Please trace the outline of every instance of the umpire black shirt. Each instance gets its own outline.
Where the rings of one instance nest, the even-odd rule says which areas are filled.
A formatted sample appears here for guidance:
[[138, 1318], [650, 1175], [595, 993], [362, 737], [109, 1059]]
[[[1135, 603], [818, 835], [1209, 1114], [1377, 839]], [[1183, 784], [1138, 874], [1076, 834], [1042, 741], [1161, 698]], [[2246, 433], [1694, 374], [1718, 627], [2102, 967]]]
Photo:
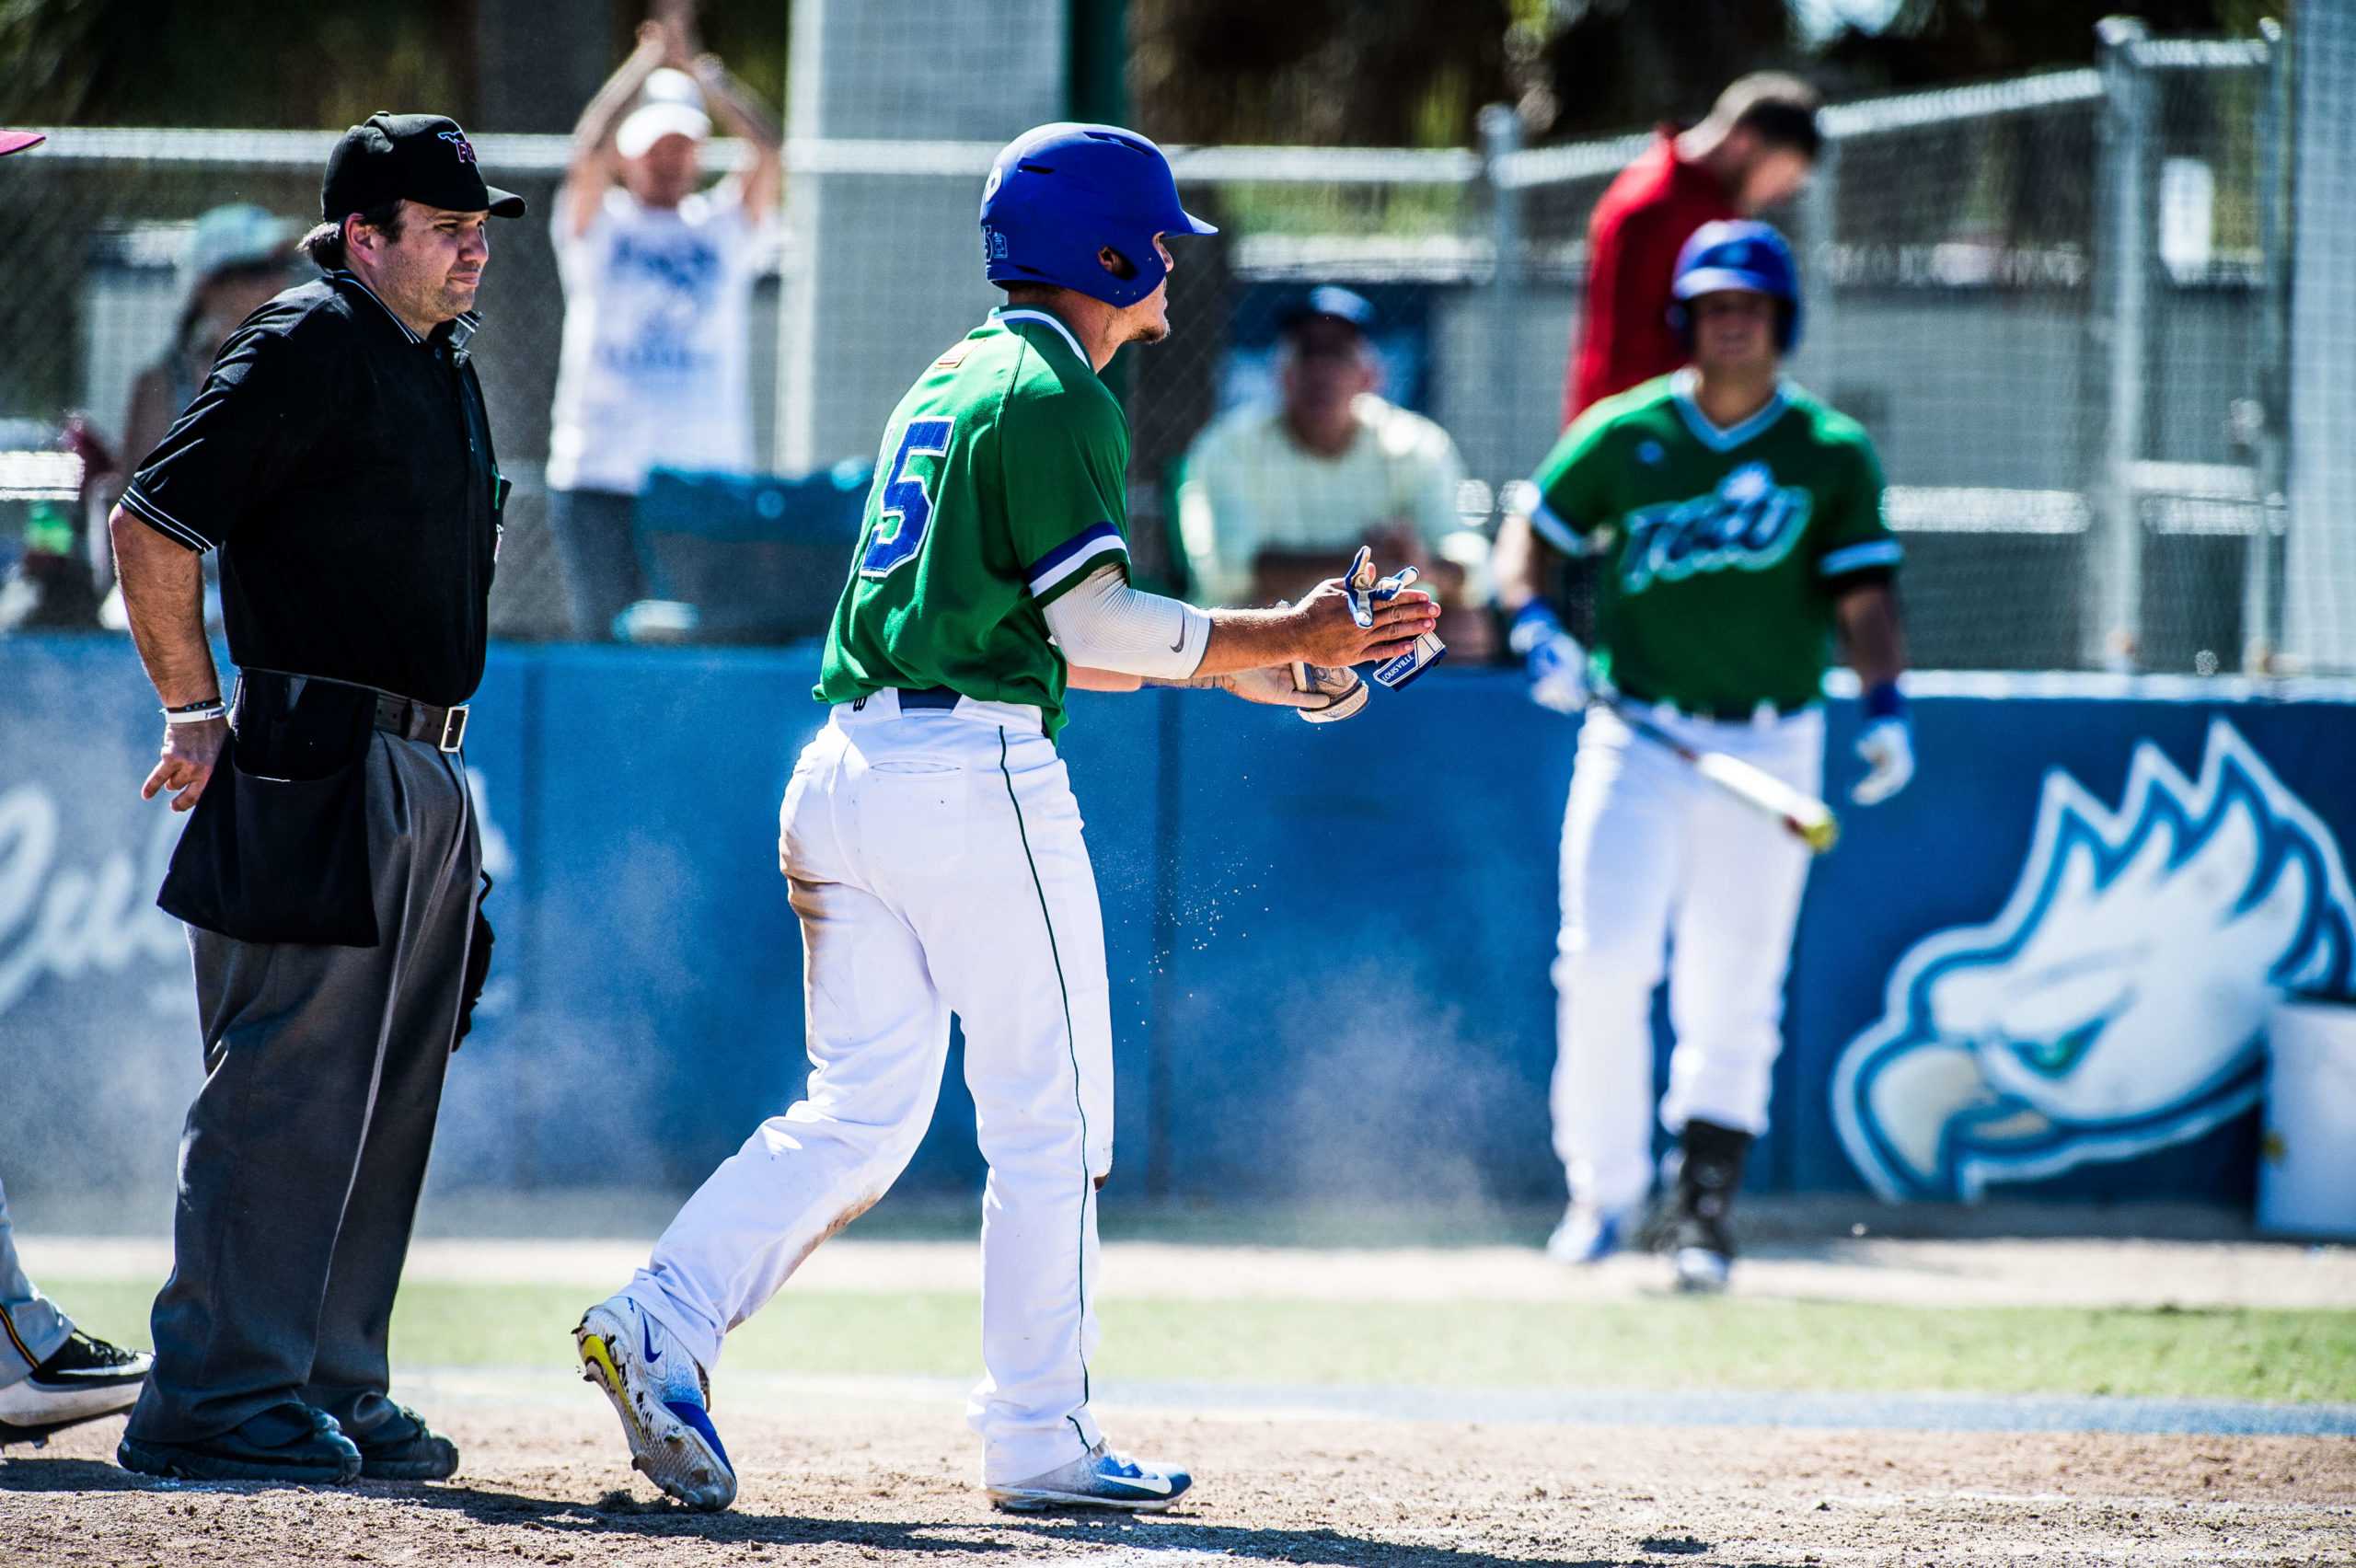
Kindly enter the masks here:
[[503, 501], [479, 382], [466, 352], [478, 319], [470, 313], [421, 339], [346, 271], [278, 294], [226, 340], [205, 384], [137, 472], [121, 502], [133, 515], [193, 551], [221, 548], [223, 611], [234, 663], [362, 684], [441, 706], [467, 701], [484, 671], [488, 607]]

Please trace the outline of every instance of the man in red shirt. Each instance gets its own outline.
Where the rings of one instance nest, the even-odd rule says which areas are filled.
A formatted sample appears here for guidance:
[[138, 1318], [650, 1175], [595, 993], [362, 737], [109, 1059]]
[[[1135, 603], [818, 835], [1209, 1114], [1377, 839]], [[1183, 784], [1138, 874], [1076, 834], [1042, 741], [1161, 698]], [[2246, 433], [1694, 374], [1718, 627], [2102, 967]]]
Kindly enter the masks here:
[[1784, 74], [1759, 73], [1742, 76], [1723, 90], [1707, 118], [1681, 133], [1665, 125], [1657, 142], [1616, 178], [1593, 210], [1588, 229], [1588, 278], [1565, 393], [1565, 426], [1591, 403], [1680, 367], [1687, 355], [1681, 340], [1667, 321], [1671, 279], [1682, 243], [1703, 223], [1750, 215], [1796, 194], [1806, 182], [1821, 141], [1815, 117], [1820, 97], [1804, 82]]

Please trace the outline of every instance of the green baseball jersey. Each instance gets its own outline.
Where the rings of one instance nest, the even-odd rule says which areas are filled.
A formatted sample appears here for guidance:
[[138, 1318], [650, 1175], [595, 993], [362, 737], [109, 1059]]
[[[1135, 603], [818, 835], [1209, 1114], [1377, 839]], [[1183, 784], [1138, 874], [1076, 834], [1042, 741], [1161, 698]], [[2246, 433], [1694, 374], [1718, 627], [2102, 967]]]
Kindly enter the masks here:
[[885, 430], [853, 566], [830, 626], [815, 697], [826, 703], [853, 701], [884, 688], [951, 688], [968, 698], [1038, 707], [1051, 739], [1065, 722], [1066, 663], [1049, 639], [1044, 607], [1108, 560], [1127, 568], [1124, 494], [1129, 440], [1126, 416], [1066, 326], [1045, 310], [1004, 308], [935, 361], [899, 402]]
[[1566, 431], [1538, 473], [1532, 524], [1559, 550], [1604, 557], [1597, 585], [1596, 659], [1623, 692], [1697, 712], [1746, 711], [1763, 700], [1787, 709], [1816, 700], [1832, 649], [1834, 601], [1846, 587], [1896, 569], [1903, 549], [1881, 518], [1882, 474], [1869, 439], [1860, 425], [1787, 382], [1758, 413], [1730, 430], [1713, 425], [1692, 399], [1694, 372], [1686, 369], [1596, 404]]

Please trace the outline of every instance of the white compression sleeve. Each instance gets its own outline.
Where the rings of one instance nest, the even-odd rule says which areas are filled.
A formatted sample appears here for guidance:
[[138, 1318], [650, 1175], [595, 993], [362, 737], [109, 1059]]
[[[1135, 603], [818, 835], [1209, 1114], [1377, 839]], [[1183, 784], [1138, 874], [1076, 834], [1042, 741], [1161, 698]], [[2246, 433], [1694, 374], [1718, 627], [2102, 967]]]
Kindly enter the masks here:
[[1208, 614], [1177, 599], [1138, 591], [1130, 586], [1121, 567], [1107, 562], [1045, 608], [1046, 624], [1068, 663], [1164, 680], [1192, 676], [1208, 647], [1211, 623]]

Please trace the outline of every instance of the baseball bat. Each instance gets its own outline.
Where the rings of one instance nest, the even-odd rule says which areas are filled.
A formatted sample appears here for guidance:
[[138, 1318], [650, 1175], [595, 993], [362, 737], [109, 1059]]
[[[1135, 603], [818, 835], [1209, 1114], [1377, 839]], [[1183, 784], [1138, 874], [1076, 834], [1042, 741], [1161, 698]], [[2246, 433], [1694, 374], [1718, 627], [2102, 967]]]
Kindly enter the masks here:
[[1755, 766], [1725, 753], [1702, 751], [1664, 730], [1616, 700], [1598, 697], [1595, 703], [1609, 709], [1634, 733], [1671, 752], [1707, 781], [1773, 819], [1806, 844], [1812, 853], [1821, 855], [1832, 847], [1838, 837], [1838, 818], [1825, 802], [1804, 794]]

